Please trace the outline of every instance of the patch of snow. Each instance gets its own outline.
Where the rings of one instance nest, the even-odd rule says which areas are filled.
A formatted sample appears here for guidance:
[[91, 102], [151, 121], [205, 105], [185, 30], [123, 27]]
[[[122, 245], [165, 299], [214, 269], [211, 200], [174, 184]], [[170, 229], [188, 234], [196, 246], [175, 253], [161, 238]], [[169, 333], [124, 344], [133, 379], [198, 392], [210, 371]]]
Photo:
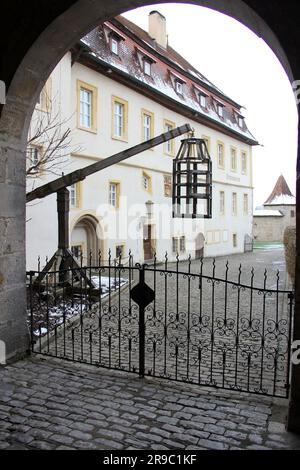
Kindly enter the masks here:
[[273, 205], [295, 205], [296, 203], [296, 198], [293, 196], [285, 194], [281, 194], [281, 195], [276, 196], [272, 201], [265, 204], [266, 206]]
[[253, 215], [255, 217], [261, 217], [270, 216], [281, 217], [284, 215], [278, 210], [274, 210], [261, 209], [257, 210], [254, 210]]

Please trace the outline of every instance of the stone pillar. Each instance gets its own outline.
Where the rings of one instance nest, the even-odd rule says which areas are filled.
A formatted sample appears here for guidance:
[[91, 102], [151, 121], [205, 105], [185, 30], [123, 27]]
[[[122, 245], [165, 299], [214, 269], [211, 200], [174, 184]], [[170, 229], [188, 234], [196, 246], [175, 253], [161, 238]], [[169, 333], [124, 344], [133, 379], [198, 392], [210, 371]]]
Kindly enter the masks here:
[[[29, 349], [29, 332], [26, 321], [26, 294], [25, 271], [25, 156], [18, 146], [17, 141], [3, 133], [0, 125], [0, 340], [6, 351], [6, 362], [22, 357]], [[12, 129], [15, 123], [11, 121]]]

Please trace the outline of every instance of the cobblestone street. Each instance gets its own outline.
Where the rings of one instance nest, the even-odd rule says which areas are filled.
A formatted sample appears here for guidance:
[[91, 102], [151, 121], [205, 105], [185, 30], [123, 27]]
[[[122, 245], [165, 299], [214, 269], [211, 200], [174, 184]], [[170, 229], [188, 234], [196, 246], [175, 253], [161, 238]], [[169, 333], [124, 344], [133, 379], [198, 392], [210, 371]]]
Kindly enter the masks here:
[[211, 389], [189, 385], [171, 383], [152, 379], [140, 379], [129, 374], [98, 369], [94, 367], [55, 359], [41, 359], [34, 357], [0, 369], [0, 449], [138, 449], [155, 450], [178, 449], [192, 450], [211, 449], [300, 449], [300, 437], [286, 432], [284, 428], [287, 401]]

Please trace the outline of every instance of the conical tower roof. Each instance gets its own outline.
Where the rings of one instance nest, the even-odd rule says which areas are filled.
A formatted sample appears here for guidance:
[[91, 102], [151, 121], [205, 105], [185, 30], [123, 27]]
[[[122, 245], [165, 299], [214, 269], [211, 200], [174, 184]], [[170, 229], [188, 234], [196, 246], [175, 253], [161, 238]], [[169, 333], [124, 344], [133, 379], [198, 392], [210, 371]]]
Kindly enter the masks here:
[[280, 175], [273, 189], [273, 190], [268, 198], [265, 202], [264, 205], [292, 205], [296, 204], [296, 202], [295, 198], [291, 192], [287, 183], [283, 175]]

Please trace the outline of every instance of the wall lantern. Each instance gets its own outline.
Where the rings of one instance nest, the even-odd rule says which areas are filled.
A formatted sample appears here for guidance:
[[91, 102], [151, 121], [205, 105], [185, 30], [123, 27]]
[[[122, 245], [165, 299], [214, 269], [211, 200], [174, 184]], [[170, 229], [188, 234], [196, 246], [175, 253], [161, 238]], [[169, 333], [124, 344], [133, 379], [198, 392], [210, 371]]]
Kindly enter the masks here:
[[191, 137], [181, 140], [181, 145], [177, 155], [173, 162], [172, 205], [173, 203], [173, 217], [180, 218], [212, 218], [212, 164], [205, 140], [194, 137], [193, 131]]

